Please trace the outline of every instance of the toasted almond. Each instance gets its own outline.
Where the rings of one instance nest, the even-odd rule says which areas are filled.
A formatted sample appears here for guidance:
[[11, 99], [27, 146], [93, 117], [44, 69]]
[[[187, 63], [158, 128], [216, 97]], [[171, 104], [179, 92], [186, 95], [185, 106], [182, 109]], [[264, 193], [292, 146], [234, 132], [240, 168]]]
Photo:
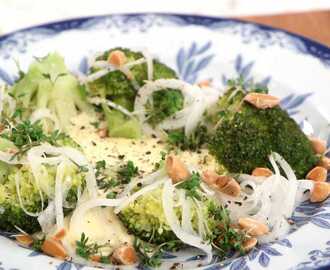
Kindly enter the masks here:
[[133, 264], [137, 262], [137, 256], [135, 250], [132, 246], [125, 244], [115, 249], [112, 255], [112, 259], [114, 263], [125, 265], [129, 265]]
[[319, 161], [318, 165], [328, 170], [330, 170], [330, 158], [326, 157], [327, 156], [322, 156]]
[[61, 242], [53, 238], [47, 238], [43, 243], [41, 247], [41, 249], [45, 254], [58, 258], [64, 259], [69, 256], [68, 255], [65, 249], [61, 243]]
[[227, 183], [222, 187], [221, 186], [220, 191], [230, 196], [236, 197], [239, 196], [241, 190], [240, 186], [236, 180], [230, 177], [226, 179], [229, 179]]
[[315, 166], [311, 171], [309, 171], [306, 177], [307, 179], [315, 181], [322, 181], [322, 182], [326, 181], [327, 175], [327, 170], [323, 167], [319, 166]]
[[66, 232], [65, 228], [61, 228], [63, 229], [58, 230], [54, 236], [52, 237], [56, 240], [61, 240], [65, 237], [66, 233]]
[[259, 109], [263, 109], [272, 108], [280, 104], [280, 99], [276, 97], [267, 94], [257, 93], [249, 93], [244, 97], [244, 101], [245, 101], [251, 104], [257, 108]]
[[204, 81], [200, 81], [198, 84], [198, 86], [202, 88], [205, 87], [209, 87], [210, 85], [210, 80], [202, 80]]
[[313, 149], [316, 154], [323, 154], [326, 150], [327, 149], [326, 146], [326, 141], [315, 137], [311, 137], [309, 138]]
[[224, 176], [220, 175], [213, 171], [209, 170], [205, 171], [204, 171], [202, 175], [202, 180], [207, 184], [211, 186], [215, 186], [220, 189], [221, 188], [225, 186], [227, 184], [231, 177], [227, 176]]
[[172, 180], [173, 183], [177, 183], [181, 181], [183, 181], [190, 177], [190, 173], [185, 165], [178, 157], [172, 155], [168, 157], [166, 161], [166, 169], [167, 173]]
[[108, 62], [113, 65], [117, 67], [121, 67], [122, 66], [127, 62], [127, 58], [123, 51], [117, 50], [115, 50], [110, 53], [108, 57]]
[[30, 246], [32, 245], [34, 241], [32, 237], [30, 235], [24, 234], [20, 234], [22, 235], [16, 235], [15, 237], [18, 243], [25, 246]]
[[310, 201], [313, 202], [321, 202], [328, 198], [330, 194], [330, 184], [326, 182], [315, 182], [314, 185], [314, 187], [311, 193], [310, 197]]
[[98, 134], [100, 138], [104, 138], [108, 136], [108, 129], [107, 128], [103, 128], [98, 130]]
[[243, 229], [251, 236], [260, 236], [268, 233], [269, 231], [269, 230], [268, 226], [254, 219], [250, 218], [246, 217], [248, 218], [239, 218], [238, 222], [239, 226]]
[[101, 256], [99, 255], [93, 255], [90, 257], [91, 261], [98, 262], [102, 261], [101, 260]]
[[242, 247], [245, 252], [247, 252], [251, 250], [256, 246], [257, 242], [258, 242], [256, 238], [252, 237], [247, 239], [242, 243]]
[[261, 167], [259, 167], [255, 168], [252, 172], [252, 175], [255, 176], [261, 176], [268, 177], [272, 175], [273, 173], [270, 169]]

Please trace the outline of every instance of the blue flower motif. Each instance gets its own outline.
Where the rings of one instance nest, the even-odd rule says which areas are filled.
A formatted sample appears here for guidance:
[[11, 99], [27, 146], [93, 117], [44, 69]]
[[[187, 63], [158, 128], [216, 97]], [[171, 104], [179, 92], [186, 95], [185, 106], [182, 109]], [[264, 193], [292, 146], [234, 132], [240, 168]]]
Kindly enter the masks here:
[[81, 73], [86, 75], [88, 72], [89, 68], [88, 63], [88, 59], [87, 57], [83, 57], [80, 62], [78, 66], [78, 69]]
[[79, 270], [85, 267], [84, 266], [84, 265], [79, 264], [67, 261], [63, 261], [63, 262], [59, 264], [56, 268], [56, 270]]
[[302, 105], [313, 93], [311, 92], [303, 94], [295, 95], [297, 94], [290, 94], [285, 97], [281, 100], [280, 105], [282, 108], [283, 109], [287, 111], [290, 116], [297, 114], [299, 112], [298, 107]]
[[211, 40], [200, 47], [196, 42], [193, 42], [189, 48], [190, 49], [180, 48], [176, 57], [176, 62], [178, 73], [182, 80], [184, 80], [190, 83], [195, 83], [198, 77], [199, 72], [207, 67], [213, 58], [215, 54], [210, 54], [209, 51], [212, 45]]
[[[271, 80], [271, 76], [268, 76], [261, 80], [262, 81], [256, 82], [254, 81], [252, 73], [252, 70], [255, 64], [255, 61], [252, 61], [244, 63], [243, 55], [239, 54], [238, 54], [235, 60], [234, 66], [237, 77], [242, 79], [243, 81], [243, 85], [246, 89], [247, 88], [252, 85], [265, 86], [267, 86]], [[222, 77], [222, 81], [225, 86], [230, 78], [231, 79], [232, 79], [223, 74]]]

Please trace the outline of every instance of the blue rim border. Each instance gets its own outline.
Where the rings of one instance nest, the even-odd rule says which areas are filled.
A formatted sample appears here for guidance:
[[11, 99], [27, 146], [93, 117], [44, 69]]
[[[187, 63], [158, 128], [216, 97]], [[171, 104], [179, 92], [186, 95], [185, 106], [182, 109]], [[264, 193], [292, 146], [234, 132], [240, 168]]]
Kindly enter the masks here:
[[[256, 25], [259, 29], [270, 32], [281, 32], [300, 40], [307, 48], [306, 54], [310, 55], [322, 61], [322, 60], [327, 59], [321, 56], [326, 54], [330, 56], [330, 47], [327, 46], [311, 39], [289, 31], [278, 28], [272, 27], [257, 23], [250, 22], [239, 19], [225, 18], [213, 16], [194, 15], [175, 13], [167, 13], [149, 12], [145, 13], [141, 12], [142, 13], [117, 13], [100, 15], [79, 17], [62, 20], [58, 20], [48, 23], [35, 25], [10, 32], [4, 35], [0, 35], [0, 44], [15, 34], [22, 33], [35, 29], [42, 28], [52, 30], [58, 33], [68, 30], [74, 29], [82, 25], [86, 22], [93, 19], [100, 19], [112, 16], [120, 16], [137, 17], [147, 15], [165, 16], [178, 17], [186, 23], [195, 25], [204, 26], [206, 27], [214, 23], [221, 22], [235, 22], [249, 25]], [[313, 269], [317, 270], [325, 270], [329, 269], [330, 263], [329, 264]], [[311, 48], [317, 49], [313, 51]]]
[[[173, 16], [177, 17], [184, 21], [188, 24], [192, 24], [202, 26], [208, 26], [211, 24], [219, 22], [235, 22], [244, 24], [248, 25], [250, 24], [258, 26], [262, 30], [272, 32], [281, 32], [291, 36], [298, 39], [306, 45], [306, 53], [320, 60], [330, 60], [330, 47], [308, 38], [295, 33], [278, 28], [272, 27], [257, 23], [249, 22], [242, 20], [238, 19], [224, 18], [212, 16], [194, 15], [183, 14], [177, 13], [162, 13], [152, 12], [150, 13], [118, 13], [102, 15], [90, 16], [73, 18], [64, 20], [60, 20], [49, 23], [37, 25], [25, 28], [20, 29], [16, 31], [11, 32], [4, 35], [0, 35], [0, 42], [4, 41], [14, 34], [21, 33], [31, 30], [40, 28], [44, 28], [49, 29], [55, 31], [59, 33], [66, 30], [72, 30], [86, 22], [93, 19], [105, 18], [111, 16], [122, 16], [137, 17], [146, 15]], [[322, 57], [324, 55], [329, 55], [329, 59]]]

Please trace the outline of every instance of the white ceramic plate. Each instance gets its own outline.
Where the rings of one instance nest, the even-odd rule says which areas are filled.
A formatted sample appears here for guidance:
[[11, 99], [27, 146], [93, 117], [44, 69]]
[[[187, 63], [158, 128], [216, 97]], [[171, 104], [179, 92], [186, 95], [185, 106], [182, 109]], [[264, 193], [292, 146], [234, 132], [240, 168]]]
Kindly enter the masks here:
[[[135, 14], [99, 17], [83, 18], [49, 24], [31, 28], [0, 37], [0, 81], [11, 84], [18, 75], [14, 59], [19, 60], [21, 67], [25, 70], [34, 57], [39, 57], [55, 50], [62, 54], [72, 71], [86, 72], [88, 68], [87, 58], [90, 54], [117, 46], [129, 47], [137, 49], [148, 48], [152, 54], [175, 69], [181, 78], [192, 83], [211, 78], [216, 86], [222, 87], [228, 78], [243, 76], [248, 83], [253, 77], [255, 81], [269, 86], [271, 93], [282, 98], [281, 106], [291, 114], [306, 132], [312, 132], [330, 143], [329, 130], [330, 108], [329, 104], [330, 92], [330, 49], [313, 41], [282, 31], [254, 24], [243, 23], [239, 21], [206, 17], [164, 14]], [[263, 269], [330, 269], [330, 200], [320, 204], [304, 203], [296, 209], [293, 218], [298, 228], [284, 239], [271, 244], [263, 245], [256, 248], [245, 257], [235, 258], [220, 263], [216, 257], [211, 265], [206, 266], [207, 270], [224, 269], [236, 270]], [[21, 247], [4, 237], [0, 237], [0, 269], [56, 269], [60, 270], [91, 269], [71, 262], [63, 262]], [[169, 268], [174, 262], [183, 263], [185, 268], [190, 269], [197, 267], [199, 260], [195, 253], [186, 252], [182, 254], [167, 254], [164, 268]], [[138, 269], [147, 269], [142, 266]]]

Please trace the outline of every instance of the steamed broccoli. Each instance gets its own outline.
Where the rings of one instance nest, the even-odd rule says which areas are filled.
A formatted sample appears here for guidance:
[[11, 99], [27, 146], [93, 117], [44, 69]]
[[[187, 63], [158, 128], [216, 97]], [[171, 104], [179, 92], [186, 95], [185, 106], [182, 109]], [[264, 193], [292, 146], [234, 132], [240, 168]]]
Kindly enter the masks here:
[[[56, 53], [52, 53], [43, 58], [37, 59], [29, 68], [28, 72], [9, 90], [9, 94], [15, 99], [17, 104], [16, 109], [16, 115], [23, 120], [28, 120], [33, 112], [39, 109], [47, 109], [58, 119], [61, 130], [67, 130], [70, 125], [70, 119], [76, 115], [77, 115], [78, 110], [89, 110], [88, 106], [84, 99], [79, 87], [78, 81], [69, 71], [65, 65], [63, 58]], [[42, 121], [45, 122], [44, 118]]]
[[227, 91], [218, 104], [219, 111], [211, 118], [216, 124], [216, 130], [213, 135], [209, 144], [210, 151], [218, 160], [223, 165], [231, 172], [236, 173], [250, 173], [256, 167], [271, 167], [269, 163], [268, 158], [271, 152], [278, 152], [292, 166], [298, 178], [303, 178], [306, 174], [317, 162], [317, 158], [314, 153], [309, 140], [296, 123], [287, 113], [278, 106], [270, 109], [258, 109], [242, 100], [246, 94], [241, 90], [234, 87]]
[[180, 90], [174, 89], [163, 89], [152, 94], [152, 102], [147, 103], [146, 107], [148, 122], [152, 127], [157, 125], [168, 117], [173, 116], [177, 112], [183, 109], [184, 97]]
[[[41, 165], [42, 177], [39, 178], [39, 190], [29, 164], [19, 165], [12, 165], [4, 162], [0, 162], [0, 230], [9, 231], [15, 231], [15, 225], [27, 232], [31, 233], [41, 230], [36, 217], [32, 217], [26, 214], [22, 206], [29, 212], [36, 213], [41, 211], [41, 200], [40, 191], [44, 199], [44, 207], [46, 207], [49, 200], [53, 200], [54, 196], [54, 189], [56, 173], [56, 167], [48, 165]], [[6, 152], [10, 151], [14, 153], [12, 157], [16, 156], [20, 158], [32, 147], [47, 142], [59, 146], [70, 146], [75, 148], [79, 148], [71, 138], [61, 133], [57, 132], [47, 135], [43, 131], [40, 123], [37, 122], [32, 125], [29, 121], [25, 121], [2, 132], [0, 139], [0, 151]], [[66, 167], [65, 172], [66, 197], [66, 201], [64, 207], [70, 208], [76, 203], [78, 190], [84, 189], [85, 183], [85, 177], [78, 166], [73, 164]], [[21, 201], [19, 199], [16, 182], [19, 178], [19, 190]], [[70, 179], [69, 183], [67, 179]]]
[[[122, 71], [118, 70], [112, 71], [100, 78], [88, 84], [89, 95], [105, 98], [117, 104], [122, 106], [128, 110], [133, 112], [135, 98], [138, 92], [138, 88], [144, 85], [144, 81], [148, 79], [147, 72], [147, 63], [143, 63], [129, 67], [133, 78], [128, 78]], [[118, 137], [137, 138], [141, 136], [141, 128], [137, 118], [128, 117], [116, 110], [109, 108], [103, 104], [102, 108], [105, 114], [108, 125], [109, 136]], [[157, 60], [153, 60], [153, 79], [155, 80], [160, 79], [173, 78], [177, 77], [174, 71], [170, 68]], [[139, 59], [143, 58], [143, 53], [132, 51], [125, 48], [115, 48], [103, 53], [97, 60], [103, 60], [107, 61], [110, 53], [114, 51], [121, 51], [125, 54], [128, 63]], [[93, 68], [90, 70], [91, 74], [97, 71], [99, 69]]]
[[[158, 188], [143, 195], [123, 209], [119, 215], [120, 218], [129, 231], [139, 238], [152, 244], [161, 244], [179, 240], [168, 224], [163, 210], [162, 199], [162, 188]], [[235, 237], [236, 241], [236, 245], [243, 237], [240, 232], [231, 232], [232, 236], [227, 234], [229, 227], [230, 221], [225, 209], [218, 205], [213, 199], [203, 195], [200, 191], [200, 179], [198, 174], [194, 173], [191, 178], [183, 182], [176, 186], [177, 189], [184, 189], [186, 196], [192, 203], [191, 211], [192, 215], [191, 221], [193, 230], [198, 231], [198, 219], [197, 208], [201, 211], [204, 220], [207, 225], [206, 233], [203, 237], [206, 242], [215, 243], [221, 248], [228, 250], [235, 248], [232, 244]], [[175, 211], [179, 220], [181, 219], [182, 211], [180, 206], [176, 206]], [[226, 236], [227, 242], [218, 242], [219, 235]]]
[[[32, 217], [26, 214], [21, 205], [29, 212], [36, 213], [41, 211], [41, 198], [33, 175], [32, 174], [31, 169], [27, 164], [20, 167], [16, 166], [10, 166], [5, 179], [3, 179], [0, 185], [0, 230], [9, 232], [16, 231], [15, 225], [16, 226], [29, 233], [33, 233], [40, 230], [40, 226], [37, 220], [37, 217]], [[79, 172], [76, 166], [71, 168], [67, 168], [66, 175], [71, 178], [71, 186], [68, 190], [66, 199], [67, 203], [67, 207], [71, 206], [77, 202], [77, 190], [85, 185], [83, 174]], [[56, 168], [49, 166], [42, 166], [47, 173], [46, 175], [44, 171], [44, 177], [40, 178], [39, 181], [40, 188], [43, 195], [45, 206], [46, 207], [49, 200], [51, 200], [54, 196], [54, 191]], [[16, 185], [16, 177], [19, 177], [20, 181], [19, 188], [22, 205], [19, 200]]]

